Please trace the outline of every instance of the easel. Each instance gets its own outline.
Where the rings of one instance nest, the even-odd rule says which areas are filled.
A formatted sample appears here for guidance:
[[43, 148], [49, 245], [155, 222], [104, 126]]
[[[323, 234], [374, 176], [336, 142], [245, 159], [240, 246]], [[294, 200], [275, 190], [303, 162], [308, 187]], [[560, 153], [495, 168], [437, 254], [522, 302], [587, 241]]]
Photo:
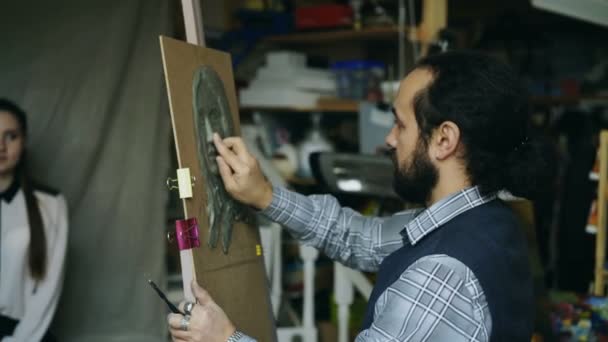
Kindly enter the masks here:
[[[232, 238], [229, 252], [225, 254], [221, 247], [208, 247], [209, 216], [207, 209], [206, 179], [202, 176], [200, 153], [197, 149], [200, 138], [195, 131], [195, 112], [193, 108], [193, 77], [202, 65], [211, 68], [217, 75], [225, 93], [236, 135], [240, 134], [238, 111], [230, 56], [223, 52], [205, 48], [199, 0], [182, 0], [187, 40], [190, 44], [166, 37], [160, 39], [175, 142], [179, 167], [176, 180], [184, 208], [184, 219], [176, 224], [176, 236], [180, 250], [184, 295], [187, 300], [194, 301], [190, 283], [194, 279], [207, 290], [236, 326], [240, 330], [260, 341], [276, 341], [276, 334], [258, 228], [242, 222], [234, 222]], [[198, 223], [198, 228], [193, 223], [195, 218]]]

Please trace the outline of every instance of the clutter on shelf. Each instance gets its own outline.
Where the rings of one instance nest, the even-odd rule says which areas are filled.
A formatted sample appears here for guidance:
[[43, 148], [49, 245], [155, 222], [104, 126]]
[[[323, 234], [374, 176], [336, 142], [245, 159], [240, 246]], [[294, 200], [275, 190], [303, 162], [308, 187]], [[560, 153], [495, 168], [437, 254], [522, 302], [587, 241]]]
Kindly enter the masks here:
[[298, 175], [303, 178], [313, 178], [310, 162], [310, 155], [315, 152], [322, 152], [333, 151], [333, 146], [323, 134], [321, 130], [321, 113], [314, 113], [312, 116], [313, 127], [307, 132], [306, 138], [300, 143], [298, 150], [299, 150], [299, 162]]
[[314, 29], [321, 29], [345, 27], [353, 25], [353, 10], [351, 6], [339, 4], [319, 4], [321, 5], [307, 6], [301, 6], [295, 9], [295, 26], [297, 30]]
[[337, 93], [339, 97], [355, 99], [361, 100], [378, 101], [382, 99], [382, 94], [381, 83], [384, 78], [385, 65], [377, 61], [357, 60], [337, 61], [332, 66], [332, 70], [335, 76]]
[[315, 107], [320, 97], [330, 97], [335, 96], [335, 83], [331, 72], [326, 70], [307, 67], [305, 54], [287, 51], [269, 52], [266, 57], [266, 65], [257, 70], [256, 75], [247, 88], [240, 91], [240, 105], [247, 107], [281, 107], [310, 108]]
[[604, 297], [585, 296], [569, 292], [552, 292], [550, 295], [550, 315], [551, 327], [555, 336], [558, 336], [558, 341], [608, 341], [608, 299]]
[[258, 69], [255, 76], [247, 87], [240, 91], [240, 104], [244, 107], [254, 107], [271, 108], [276, 107], [309, 109], [318, 107], [319, 103], [329, 98], [341, 98], [360, 101], [365, 100], [375, 102], [380, 101], [385, 97], [392, 101], [396, 92], [396, 86], [392, 83], [383, 82], [385, 75], [385, 66], [382, 62], [366, 60], [346, 60], [333, 63], [330, 70], [308, 67], [306, 57], [303, 53], [288, 51], [276, 51], [266, 54], [266, 64]]

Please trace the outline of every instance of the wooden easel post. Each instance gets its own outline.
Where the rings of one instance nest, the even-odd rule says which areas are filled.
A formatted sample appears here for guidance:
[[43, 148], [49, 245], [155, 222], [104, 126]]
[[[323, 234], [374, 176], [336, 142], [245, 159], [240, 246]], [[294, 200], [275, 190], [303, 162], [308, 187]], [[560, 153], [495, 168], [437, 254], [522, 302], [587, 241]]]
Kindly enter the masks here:
[[422, 56], [426, 55], [430, 44], [437, 35], [439, 31], [447, 26], [447, 0], [423, 0], [422, 17], [422, 21], [418, 29], [418, 38], [422, 45]]
[[606, 272], [604, 266], [606, 259], [606, 225], [608, 221], [606, 213], [608, 202], [607, 196], [608, 174], [608, 131], [603, 130], [600, 134], [599, 163], [599, 180], [597, 196], [598, 224], [596, 238], [596, 247], [594, 294], [597, 296], [603, 296], [604, 292]]
[[[209, 148], [202, 145], [210, 143], [208, 129], [226, 136], [240, 136], [240, 127], [235, 85], [230, 55], [224, 52], [203, 47], [203, 37], [198, 0], [184, 1], [184, 13], [189, 43], [161, 36], [160, 42], [179, 169], [177, 182], [184, 209], [184, 219], [176, 222], [176, 234], [182, 267], [184, 293], [187, 300], [194, 300], [190, 285], [193, 278], [210, 293], [214, 300], [225, 312], [237, 328], [260, 341], [276, 341], [276, 332], [258, 227], [243, 216], [238, 216], [224, 209], [236, 210], [235, 207], [217, 207], [218, 200], [225, 204], [232, 200], [216, 186], [221, 179], [209, 169], [215, 159], [210, 159]], [[216, 245], [218, 215], [222, 215], [220, 226], [222, 236], [231, 241], [227, 245], [222, 238], [222, 248]], [[219, 124], [217, 115], [231, 115]], [[224, 124], [228, 121], [232, 122], [229, 127]]]
[[[201, 12], [200, 0], [181, 0], [185, 27], [186, 38], [189, 43], [198, 45], [205, 47], [204, 33]], [[190, 249], [180, 251], [180, 256], [184, 297], [189, 301], [194, 301], [195, 299], [191, 289], [191, 283], [195, 278], [193, 255], [191, 249]], [[184, 208], [186, 208], [186, 204], [185, 199], [182, 200]], [[178, 156], [178, 160], [181, 164], [179, 153]]]
[[181, 0], [183, 13], [186, 35], [187, 42], [205, 47], [206, 47], [204, 38], [204, 34], [201, 8], [200, 4], [200, 0]]

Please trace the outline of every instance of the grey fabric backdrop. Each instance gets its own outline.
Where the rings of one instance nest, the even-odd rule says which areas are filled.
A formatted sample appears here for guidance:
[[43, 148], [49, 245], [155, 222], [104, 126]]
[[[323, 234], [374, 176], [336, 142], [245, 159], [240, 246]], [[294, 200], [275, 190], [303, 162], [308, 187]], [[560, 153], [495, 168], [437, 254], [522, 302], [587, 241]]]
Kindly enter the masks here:
[[66, 280], [54, 327], [62, 341], [164, 341], [166, 334], [164, 321], [166, 309], [146, 283], [144, 274], [162, 282], [165, 276], [164, 242], [166, 190], [164, 182], [169, 166], [170, 123], [163, 84], [158, 35], [169, 31], [169, 0], [59, 0], [55, 1], [1, 1], [0, 9], [0, 96], [14, 99], [28, 111], [31, 129], [28, 146], [33, 172], [37, 178], [60, 189], [67, 197], [71, 214]]

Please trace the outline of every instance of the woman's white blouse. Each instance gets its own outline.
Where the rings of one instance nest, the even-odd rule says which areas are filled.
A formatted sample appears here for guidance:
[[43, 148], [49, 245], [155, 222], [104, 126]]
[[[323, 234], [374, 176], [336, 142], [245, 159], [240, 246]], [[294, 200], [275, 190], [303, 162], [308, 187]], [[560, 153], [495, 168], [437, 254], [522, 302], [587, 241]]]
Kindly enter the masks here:
[[39, 341], [47, 330], [52, 319], [61, 293], [65, 261], [68, 227], [68, 217], [66, 201], [61, 194], [56, 195], [40, 191], [33, 191], [40, 207], [41, 214], [45, 229], [47, 249], [47, 269], [45, 279], [36, 282], [31, 276], [28, 259], [28, 251], [30, 236], [24, 193], [20, 188], [11, 200], [0, 199], [0, 225], [1, 229], [0, 242], [0, 314], [13, 318], [20, 321], [15, 330], [12, 337], [5, 337], [2, 342], [31, 341]]

